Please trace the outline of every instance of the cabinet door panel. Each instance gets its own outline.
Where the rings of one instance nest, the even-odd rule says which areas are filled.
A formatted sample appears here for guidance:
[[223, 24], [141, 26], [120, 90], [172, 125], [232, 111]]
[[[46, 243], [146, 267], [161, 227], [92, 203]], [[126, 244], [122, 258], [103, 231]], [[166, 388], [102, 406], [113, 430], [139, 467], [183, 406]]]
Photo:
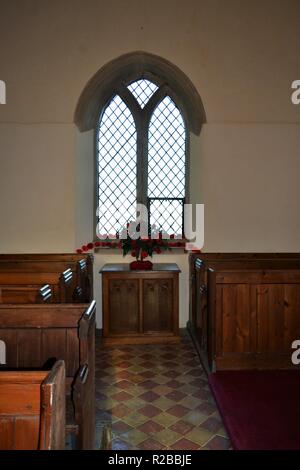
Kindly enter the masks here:
[[109, 329], [110, 333], [114, 334], [137, 333], [139, 330], [139, 281], [136, 279], [128, 280], [130, 279], [109, 279]]
[[173, 298], [173, 284], [172, 279], [148, 279], [143, 281], [143, 320], [144, 332], [172, 331]]

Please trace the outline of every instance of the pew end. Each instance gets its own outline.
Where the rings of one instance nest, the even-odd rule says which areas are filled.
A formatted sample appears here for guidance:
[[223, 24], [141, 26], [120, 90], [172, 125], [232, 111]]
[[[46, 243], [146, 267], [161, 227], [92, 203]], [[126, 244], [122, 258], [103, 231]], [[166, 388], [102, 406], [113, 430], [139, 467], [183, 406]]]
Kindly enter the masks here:
[[95, 443], [95, 412], [94, 389], [94, 378], [92, 372], [86, 363], [85, 365], [81, 366], [74, 381], [72, 389], [72, 394], [75, 411], [75, 421], [78, 425], [78, 431], [76, 437], [76, 448], [78, 449], [93, 450]]
[[46, 361], [51, 358], [64, 359], [66, 366], [66, 385], [65, 394], [74, 400], [67, 418], [74, 416], [68, 420], [66, 431], [76, 436], [76, 448], [83, 449], [94, 449], [95, 377], [95, 322], [96, 302], [94, 301], [89, 304], [58, 304], [48, 303], [31, 305], [27, 304], [19, 305], [0, 305], [0, 338], [6, 346], [6, 367], [21, 368], [43, 367]]
[[0, 450], [62, 450], [65, 446], [65, 368], [64, 361], [57, 361], [50, 371], [0, 371]]

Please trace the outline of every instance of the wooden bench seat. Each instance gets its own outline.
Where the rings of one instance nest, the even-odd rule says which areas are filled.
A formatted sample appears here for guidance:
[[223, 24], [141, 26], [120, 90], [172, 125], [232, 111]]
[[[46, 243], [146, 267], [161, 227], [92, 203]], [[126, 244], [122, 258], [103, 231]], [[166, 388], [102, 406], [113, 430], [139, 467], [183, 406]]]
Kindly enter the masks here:
[[46, 273], [14, 272], [0, 272], [0, 303], [42, 303], [46, 300], [41, 294], [41, 290], [48, 286], [51, 290], [51, 299], [48, 295], [47, 300], [55, 303], [71, 303], [75, 302], [82, 303], [86, 302], [87, 294], [87, 290], [81, 287], [81, 284], [77, 284], [77, 276], [73, 276], [72, 270], [68, 269], [61, 273]]
[[[82, 289], [83, 301], [88, 302], [92, 300], [93, 296], [93, 255], [89, 253], [85, 254], [63, 253], [65, 254], [47, 253], [43, 253], [39, 254], [0, 254], [0, 274], [4, 269], [4, 272], [24, 272], [58, 273], [60, 274], [66, 270], [71, 269], [76, 286]], [[51, 283], [46, 281], [45, 281], [45, 283]]]
[[0, 295], [0, 302], [5, 303], [27, 303], [38, 302], [41, 300], [38, 294], [38, 290], [45, 284], [49, 284], [53, 292], [52, 302], [88, 302], [92, 300], [93, 294], [93, 259], [91, 256], [79, 257], [76, 255], [65, 256], [61, 255], [44, 255], [39, 255], [11, 255], [0, 255], [0, 292], [2, 292], [2, 301]]
[[0, 450], [62, 450], [65, 446], [65, 369], [63, 361], [57, 361], [50, 371], [0, 371]]
[[6, 366], [17, 368], [42, 368], [48, 360], [61, 359], [65, 361], [66, 373], [66, 386], [67, 394], [72, 395], [75, 412], [75, 419], [78, 429], [76, 440], [78, 449], [92, 449], [94, 445], [94, 398], [95, 392], [94, 388], [95, 360], [95, 313], [96, 305], [94, 301], [89, 304], [52, 304], [38, 305], [22, 304], [18, 305], [6, 304], [0, 304], [0, 339], [6, 344]]
[[51, 289], [49, 285], [50, 298], [42, 293], [46, 292], [48, 284], [41, 287], [39, 285], [35, 286], [24, 286], [22, 285], [18, 286], [4, 285], [0, 285], [0, 303], [7, 304], [19, 304], [28, 303], [32, 304], [37, 303], [43, 303], [53, 297]]

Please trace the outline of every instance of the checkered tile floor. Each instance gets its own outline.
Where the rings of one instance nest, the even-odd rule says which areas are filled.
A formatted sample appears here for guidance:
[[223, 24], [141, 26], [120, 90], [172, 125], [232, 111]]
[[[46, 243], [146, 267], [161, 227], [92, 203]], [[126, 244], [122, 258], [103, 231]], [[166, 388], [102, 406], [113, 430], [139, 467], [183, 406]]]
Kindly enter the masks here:
[[101, 347], [98, 337], [96, 351], [96, 448], [100, 448], [104, 428], [111, 425], [112, 433], [112, 449], [117, 450], [195, 450], [200, 449], [221, 450], [230, 448], [230, 442], [227, 436], [208, 385], [206, 376], [199, 362], [198, 358], [188, 334], [183, 332], [180, 344], [160, 345], [137, 345]]

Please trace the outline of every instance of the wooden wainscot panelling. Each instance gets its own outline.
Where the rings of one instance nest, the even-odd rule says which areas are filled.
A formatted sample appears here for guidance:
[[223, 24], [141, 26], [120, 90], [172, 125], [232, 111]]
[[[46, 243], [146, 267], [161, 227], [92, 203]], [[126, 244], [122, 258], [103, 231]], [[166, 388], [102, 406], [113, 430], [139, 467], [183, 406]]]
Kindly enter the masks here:
[[[215, 341], [216, 327], [221, 325], [220, 321], [216, 324], [214, 314], [216, 307], [217, 285], [222, 284], [222, 295], [225, 291], [225, 300], [228, 296], [233, 298], [230, 302], [234, 305], [235, 299], [240, 299], [242, 286], [237, 289], [230, 288], [231, 284], [241, 286], [246, 283], [250, 290], [250, 326], [257, 321], [256, 304], [252, 292], [252, 285], [269, 283], [278, 284], [293, 284], [294, 280], [298, 275], [300, 267], [300, 253], [195, 253], [190, 255], [190, 314], [188, 326], [203, 363], [208, 371], [217, 365], [222, 366], [224, 361], [233, 368], [238, 356], [243, 368], [251, 363], [251, 367], [259, 367], [263, 360], [267, 367], [271, 362], [267, 355], [264, 359], [262, 354], [257, 359], [257, 353], [251, 349], [247, 352], [237, 352], [240, 346], [247, 343], [244, 332], [248, 310], [246, 306], [246, 318], [239, 318], [234, 321], [234, 314], [230, 313], [229, 317], [225, 317], [224, 323], [226, 339], [224, 345], [226, 352], [226, 362], [224, 358], [225, 351], [216, 361], [216, 341], [221, 349], [219, 336]], [[236, 343], [237, 351], [230, 353], [227, 349], [229, 342], [233, 340], [234, 332], [228, 333], [227, 323], [236, 324], [233, 330], [236, 334]], [[250, 338], [248, 344], [253, 344], [257, 339], [258, 331], [254, 327], [250, 329]], [[287, 363], [287, 355], [279, 353], [280, 363]], [[216, 275], [208, 275], [210, 270]], [[226, 301], [223, 309], [227, 309], [227, 301]], [[221, 297], [218, 290], [218, 300]], [[228, 285], [224, 290], [224, 284]]]
[[223, 272], [219, 269], [211, 270], [208, 280], [209, 284], [215, 282], [216, 296], [216, 302], [211, 304], [209, 315], [214, 326], [209, 329], [209, 335], [212, 335], [212, 363], [217, 369], [246, 368], [295, 368], [291, 361], [292, 350], [291, 345], [294, 340], [300, 338], [300, 319], [299, 315], [300, 299], [300, 270], [252, 270], [248, 272], [235, 270]]
[[300, 323], [299, 319], [300, 305], [300, 284], [269, 284], [267, 285], [261, 285], [253, 286], [253, 296], [255, 296], [256, 302], [257, 326], [257, 349], [258, 353], [263, 354], [276, 353], [280, 351], [285, 352], [289, 354], [291, 350], [291, 345], [294, 340], [300, 338]]

